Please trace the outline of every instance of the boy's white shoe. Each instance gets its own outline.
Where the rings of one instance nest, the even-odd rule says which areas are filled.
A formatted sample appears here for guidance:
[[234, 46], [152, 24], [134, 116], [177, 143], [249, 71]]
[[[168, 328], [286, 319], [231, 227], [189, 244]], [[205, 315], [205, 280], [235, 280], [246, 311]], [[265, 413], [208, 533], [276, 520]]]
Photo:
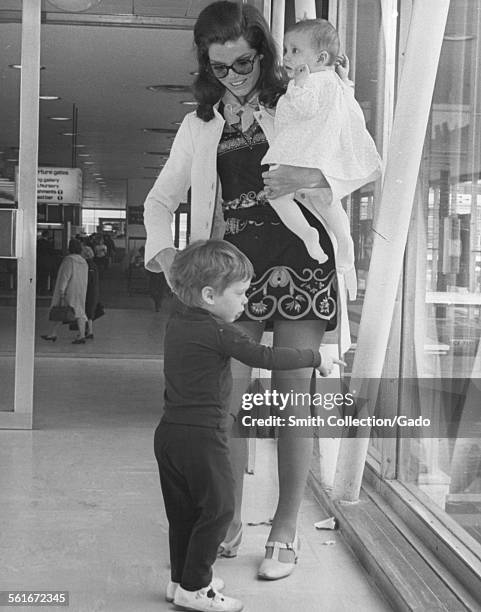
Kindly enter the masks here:
[[[166, 600], [169, 602], [173, 602], [174, 600], [176, 590], [179, 585], [180, 584], [172, 581], [169, 581], [166, 590]], [[224, 581], [219, 577], [213, 576], [210, 586], [216, 591], [221, 591], [224, 589], [225, 585]]]
[[196, 591], [188, 591], [184, 589], [179, 585], [175, 591], [174, 604], [188, 610], [192, 610], [200, 612], [239, 612], [243, 609], [243, 605], [241, 601], [224, 595], [214, 590], [209, 586]]

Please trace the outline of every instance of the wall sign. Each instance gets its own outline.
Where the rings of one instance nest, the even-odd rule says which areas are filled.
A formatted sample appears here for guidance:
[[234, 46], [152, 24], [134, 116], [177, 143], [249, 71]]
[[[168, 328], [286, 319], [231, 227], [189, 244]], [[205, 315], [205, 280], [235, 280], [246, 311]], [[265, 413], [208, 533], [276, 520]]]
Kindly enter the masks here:
[[143, 215], [144, 211], [144, 206], [129, 206], [127, 210], [127, 223], [135, 225], [144, 225]]
[[[78, 168], [50, 167], [39, 167], [37, 177], [37, 203], [60, 204], [81, 204], [82, 200], [82, 171]], [[18, 165], [16, 168], [16, 188], [17, 194], [16, 199], [18, 202]]]

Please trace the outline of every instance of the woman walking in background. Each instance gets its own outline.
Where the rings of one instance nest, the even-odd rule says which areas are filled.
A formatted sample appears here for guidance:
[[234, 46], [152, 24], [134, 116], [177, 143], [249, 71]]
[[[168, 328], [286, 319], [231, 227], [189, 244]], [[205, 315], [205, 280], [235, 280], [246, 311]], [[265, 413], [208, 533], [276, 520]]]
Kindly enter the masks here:
[[96, 313], [99, 302], [99, 276], [97, 267], [94, 258], [94, 253], [91, 247], [84, 244], [82, 247], [82, 255], [87, 262], [88, 266], [88, 281], [87, 286], [85, 307], [87, 322], [85, 332], [85, 339], [94, 339], [93, 328], [93, 320], [97, 318]]
[[[85, 308], [88, 278], [88, 265], [82, 254], [82, 244], [79, 240], [72, 238], [69, 243], [69, 254], [63, 259], [58, 272], [51, 304], [51, 308], [55, 306], [69, 306], [74, 310], [74, 314], [79, 330], [78, 337], [71, 343], [76, 344], [84, 344], [87, 319]], [[62, 325], [63, 321], [55, 321], [49, 333], [40, 337], [47, 341], [56, 342], [59, 327]]]

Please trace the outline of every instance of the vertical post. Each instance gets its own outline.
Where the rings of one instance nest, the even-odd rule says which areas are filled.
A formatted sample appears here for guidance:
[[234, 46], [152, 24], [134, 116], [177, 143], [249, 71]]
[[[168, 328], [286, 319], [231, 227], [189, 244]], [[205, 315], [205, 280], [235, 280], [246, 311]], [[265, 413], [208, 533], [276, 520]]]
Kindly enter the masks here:
[[303, 19], [316, 19], [316, 9], [315, 0], [295, 0], [295, 22], [299, 21]]
[[24, 416], [23, 427], [32, 428], [35, 321], [36, 279], [36, 245], [38, 142], [39, 102], [41, 5], [40, 0], [23, 0], [21, 66], [19, 159], [18, 188], [18, 205], [23, 214], [23, 250], [18, 260], [18, 279], [15, 376], [15, 396], [14, 412]]
[[[376, 221], [375, 236], [365, 299], [351, 381], [351, 388], [364, 387], [367, 380], [381, 377], [402, 267], [410, 219], [414, 198], [439, 59], [449, 6], [449, 0], [415, 0], [397, 102], [378, 217]], [[342, 440], [333, 492], [335, 498], [347, 501], [358, 501], [359, 494], [369, 442], [368, 429], [364, 428], [362, 438], [346, 438]]]
[[279, 53], [279, 57], [282, 57], [283, 41], [284, 36], [285, 20], [285, 0], [277, 0], [273, 5], [272, 9], [271, 28], [271, 32], [276, 44]]
[[263, 15], [267, 23], [270, 27], [271, 21], [271, 13], [272, 11], [271, 0], [263, 0]]
[[[338, 9], [339, 0], [328, 0], [328, 20], [335, 26], [336, 26], [338, 18], [338, 14], [339, 8]], [[321, 16], [320, 14], [319, 17]]]
[[72, 152], [71, 167], [74, 168], [77, 166], [77, 143], [78, 121], [78, 109], [76, 105], [77, 104], [73, 104], [72, 115]]

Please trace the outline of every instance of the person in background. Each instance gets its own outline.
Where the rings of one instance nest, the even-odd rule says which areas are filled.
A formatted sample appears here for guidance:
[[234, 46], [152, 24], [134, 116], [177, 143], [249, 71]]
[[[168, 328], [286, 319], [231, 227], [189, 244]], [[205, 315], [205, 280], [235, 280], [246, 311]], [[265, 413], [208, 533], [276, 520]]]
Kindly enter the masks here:
[[[85, 308], [88, 278], [88, 266], [86, 261], [82, 256], [82, 244], [79, 240], [72, 238], [69, 243], [69, 254], [65, 256], [59, 268], [51, 303], [51, 307], [56, 306], [69, 306], [73, 308], [78, 328], [78, 337], [71, 343], [76, 344], [85, 344], [85, 331], [87, 319]], [[47, 341], [56, 342], [58, 331], [63, 321], [56, 321], [53, 324], [49, 334], [42, 335], [41, 338]]]
[[165, 297], [170, 294], [170, 291], [167, 282], [166, 282], [164, 273], [160, 272], [152, 272], [148, 270], [147, 271], [149, 282], [148, 286], [149, 288], [149, 293], [154, 303], [155, 312], [159, 312], [161, 309], [162, 302]]
[[85, 332], [85, 338], [93, 340], [94, 336], [93, 329], [93, 321], [96, 317], [96, 312], [99, 302], [99, 295], [100, 291], [98, 270], [94, 258], [94, 253], [90, 246], [84, 245], [82, 247], [82, 255], [87, 262], [88, 266], [88, 279], [86, 297], [85, 309], [87, 320]]
[[108, 260], [107, 256], [108, 250], [101, 235], [96, 235], [93, 241], [94, 259], [98, 269], [100, 275], [105, 271], [108, 266]]
[[145, 246], [141, 245], [132, 255], [130, 259], [130, 265], [135, 268], [142, 268], [144, 267], [145, 255]]
[[109, 265], [113, 263], [115, 258], [116, 251], [116, 247], [114, 241], [111, 236], [110, 234], [106, 233], [103, 234], [103, 239], [105, 244], [107, 248], [107, 253], [108, 263]]
[[44, 294], [48, 292], [49, 288], [48, 284], [49, 280], [53, 281], [56, 271], [56, 256], [53, 244], [50, 238], [48, 230], [43, 230], [37, 241], [37, 292], [40, 294]]

